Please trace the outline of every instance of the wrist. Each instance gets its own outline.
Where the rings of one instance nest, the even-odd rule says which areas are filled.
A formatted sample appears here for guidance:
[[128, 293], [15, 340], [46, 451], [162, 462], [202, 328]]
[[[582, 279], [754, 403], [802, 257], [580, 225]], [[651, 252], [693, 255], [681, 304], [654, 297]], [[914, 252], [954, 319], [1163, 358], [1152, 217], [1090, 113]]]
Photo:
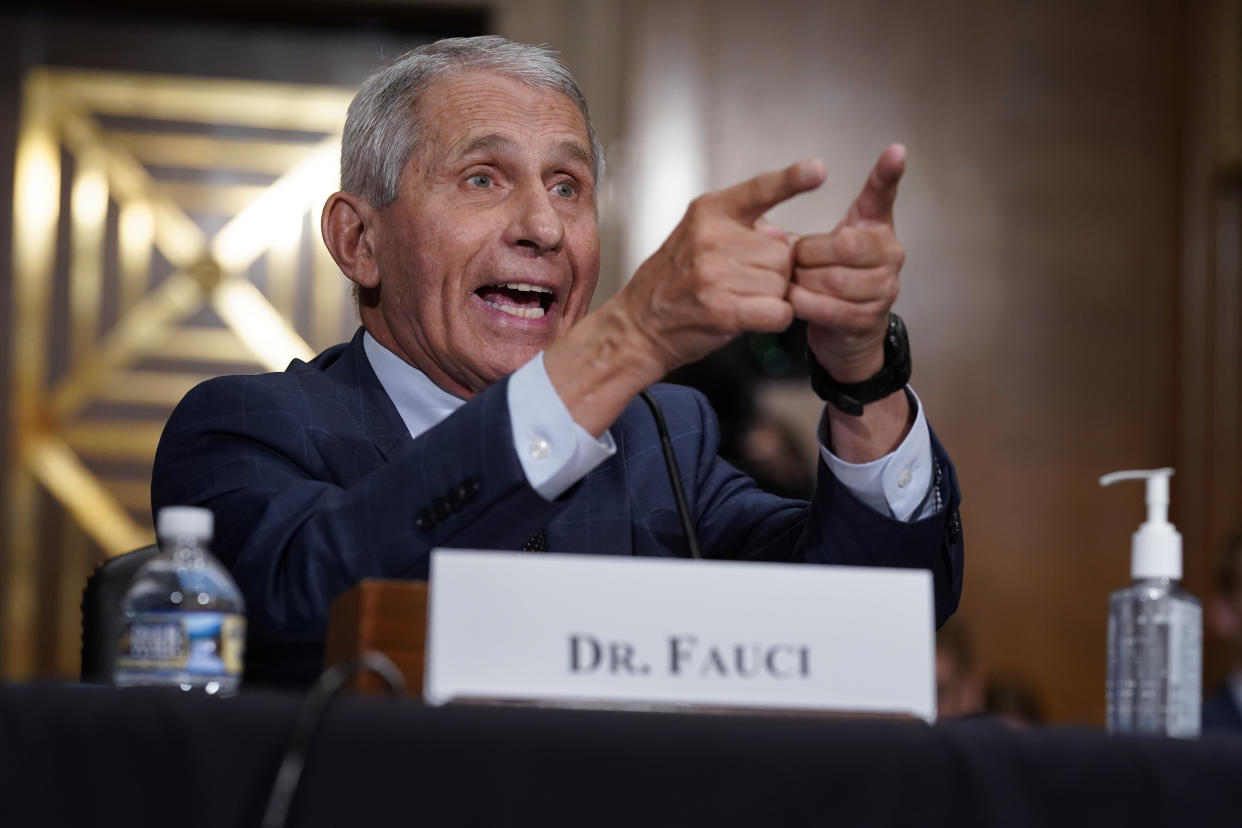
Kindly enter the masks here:
[[607, 363], [607, 370], [629, 380], [635, 387], [635, 393], [660, 380], [679, 363], [665, 342], [645, 323], [643, 309], [632, 307], [633, 302], [627, 302], [626, 292], [622, 291], [599, 307], [592, 317], [593, 329], [588, 332], [580, 346], [597, 351], [597, 358]]
[[884, 366], [884, 354], [881, 340], [872, 347], [856, 355], [844, 356], [836, 353], [826, 354], [826, 349], [809, 349], [821, 367], [837, 382], [850, 384], [864, 382], [882, 370]]
[[814, 349], [808, 347], [807, 358], [812, 387], [818, 396], [840, 411], [855, 416], [861, 416], [865, 405], [882, 399], [905, 387], [911, 375], [911, 360], [907, 332], [900, 316], [890, 313], [883, 339], [883, 346], [878, 368], [873, 354], [866, 361], [847, 366], [848, 372], [844, 378], [829, 370], [820, 362]]
[[644, 388], [662, 378], [665, 372], [661, 363], [646, 351], [627, 317], [611, 305], [611, 301], [585, 317], [544, 352], [544, 364], [550, 381], [576, 423], [598, 438], [616, 419], [633, 398]]
[[835, 380], [842, 383], [853, 383], [865, 381], [882, 369], [884, 364], [884, 342], [887, 326], [887, 318], [884, 326], [877, 331], [861, 335], [842, 332], [833, 328], [813, 325], [808, 326], [807, 339], [808, 349], [818, 363]]

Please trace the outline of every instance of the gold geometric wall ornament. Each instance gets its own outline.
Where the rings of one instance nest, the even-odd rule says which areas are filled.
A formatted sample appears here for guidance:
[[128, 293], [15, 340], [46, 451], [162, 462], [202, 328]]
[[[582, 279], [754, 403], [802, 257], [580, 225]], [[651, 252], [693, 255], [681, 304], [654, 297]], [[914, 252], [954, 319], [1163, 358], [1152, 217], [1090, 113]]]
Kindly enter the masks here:
[[[76, 598], [93, 563], [90, 544], [111, 557], [152, 541], [148, 479], [158, 437], [171, 407], [196, 383], [220, 373], [277, 370], [349, 335], [355, 323], [346, 283], [318, 239], [318, 214], [325, 198], [336, 188], [340, 133], [352, 91], [334, 87], [43, 68], [28, 73], [23, 86], [15, 171], [13, 242], [12, 437], [7, 570], [0, 582], [5, 677], [19, 680], [34, 673], [37, 595], [59, 602], [56, 663], [63, 674], [77, 665], [76, 639], [64, 625], [78, 625]], [[62, 517], [78, 528], [61, 532], [63, 550], [45, 540], [48, 525]], [[40, 584], [40, 571], [58, 571], [57, 585]], [[57, 503], [57, 515], [41, 515], [40, 503]], [[46, 555], [60, 555], [58, 567], [42, 566]]]

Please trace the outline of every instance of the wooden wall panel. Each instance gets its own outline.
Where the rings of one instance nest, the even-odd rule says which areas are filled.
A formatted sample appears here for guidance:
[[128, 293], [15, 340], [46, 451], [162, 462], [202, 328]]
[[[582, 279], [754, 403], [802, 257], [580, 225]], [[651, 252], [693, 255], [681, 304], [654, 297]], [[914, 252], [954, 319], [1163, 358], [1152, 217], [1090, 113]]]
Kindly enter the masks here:
[[[705, 65], [695, 106], [702, 114], [707, 185], [715, 188], [811, 154], [827, 159], [830, 179], [823, 189], [776, 210], [775, 218], [796, 231], [830, 228], [839, 218], [883, 146], [894, 139], [909, 144], [909, 172], [898, 201], [897, 222], [908, 256], [898, 308], [908, 320], [914, 343], [915, 385], [958, 465], [966, 497], [967, 572], [962, 611], [986, 668], [1033, 681], [1054, 720], [1103, 722], [1106, 594], [1128, 580], [1129, 535], [1141, 518], [1141, 490], [1099, 489], [1097, 476], [1113, 469], [1174, 464], [1180, 207], [1181, 29], [1179, 6], [1168, 2], [959, 2], [691, 3], [701, 15]], [[668, 3], [648, 3], [637, 29], [660, 26]]]
[[[1184, 193], [1179, 400], [1179, 462], [1187, 474], [1184, 483], [1183, 529], [1188, 546], [1200, 553], [1187, 561], [1186, 583], [1206, 599], [1213, 591], [1212, 563], [1230, 535], [1242, 530], [1242, 355], [1242, 0], [1217, 0], [1211, 3], [1196, 3], [1187, 21], [1194, 48], [1188, 53], [1184, 142], [1186, 181]], [[1239, 647], [1208, 635], [1204, 674], [1210, 685], [1219, 681], [1238, 664]]]

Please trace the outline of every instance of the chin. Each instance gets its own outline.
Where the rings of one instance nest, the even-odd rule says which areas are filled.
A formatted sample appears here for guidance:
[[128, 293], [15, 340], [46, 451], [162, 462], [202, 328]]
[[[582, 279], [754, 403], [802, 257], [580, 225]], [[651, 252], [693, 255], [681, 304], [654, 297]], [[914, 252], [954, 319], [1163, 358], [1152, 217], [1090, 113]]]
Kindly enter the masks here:
[[512, 374], [531, 360], [542, 350], [544, 346], [536, 347], [521, 346], [509, 349], [504, 358], [490, 363], [485, 375], [490, 378], [489, 386]]

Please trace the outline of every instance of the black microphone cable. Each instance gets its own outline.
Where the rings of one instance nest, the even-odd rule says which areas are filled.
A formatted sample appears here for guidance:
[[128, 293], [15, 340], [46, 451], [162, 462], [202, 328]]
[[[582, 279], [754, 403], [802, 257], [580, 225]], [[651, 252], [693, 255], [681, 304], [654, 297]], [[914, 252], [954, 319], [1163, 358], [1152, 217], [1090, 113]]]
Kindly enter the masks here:
[[666, 465], [675, 501], [685, 535], [690, 557], [694, 559], [702, 558], [693, 521], [691, 517], [685, 495], [680, 472], [675, 456], [671, 440], [661, 408], [649, 392], [645, 390], [639, 394], [651, 410], [659, 433]]
[[331, 702], [337, 697], [349, 679], [360, 670], [374, 672], [384, 680], [391, 696], [399, 697], [405, 695], [405, 681], [399, 670], [388, 657], [377, 651], [367, 651], [356, 657], [340, 662], [325, 670], [304, 698], [298, 710], [269, 798], [262, 822], [262, 828], [284, 828], [293, 798], [296, 793], [305, 765], [311, 741], [323, 719]]

